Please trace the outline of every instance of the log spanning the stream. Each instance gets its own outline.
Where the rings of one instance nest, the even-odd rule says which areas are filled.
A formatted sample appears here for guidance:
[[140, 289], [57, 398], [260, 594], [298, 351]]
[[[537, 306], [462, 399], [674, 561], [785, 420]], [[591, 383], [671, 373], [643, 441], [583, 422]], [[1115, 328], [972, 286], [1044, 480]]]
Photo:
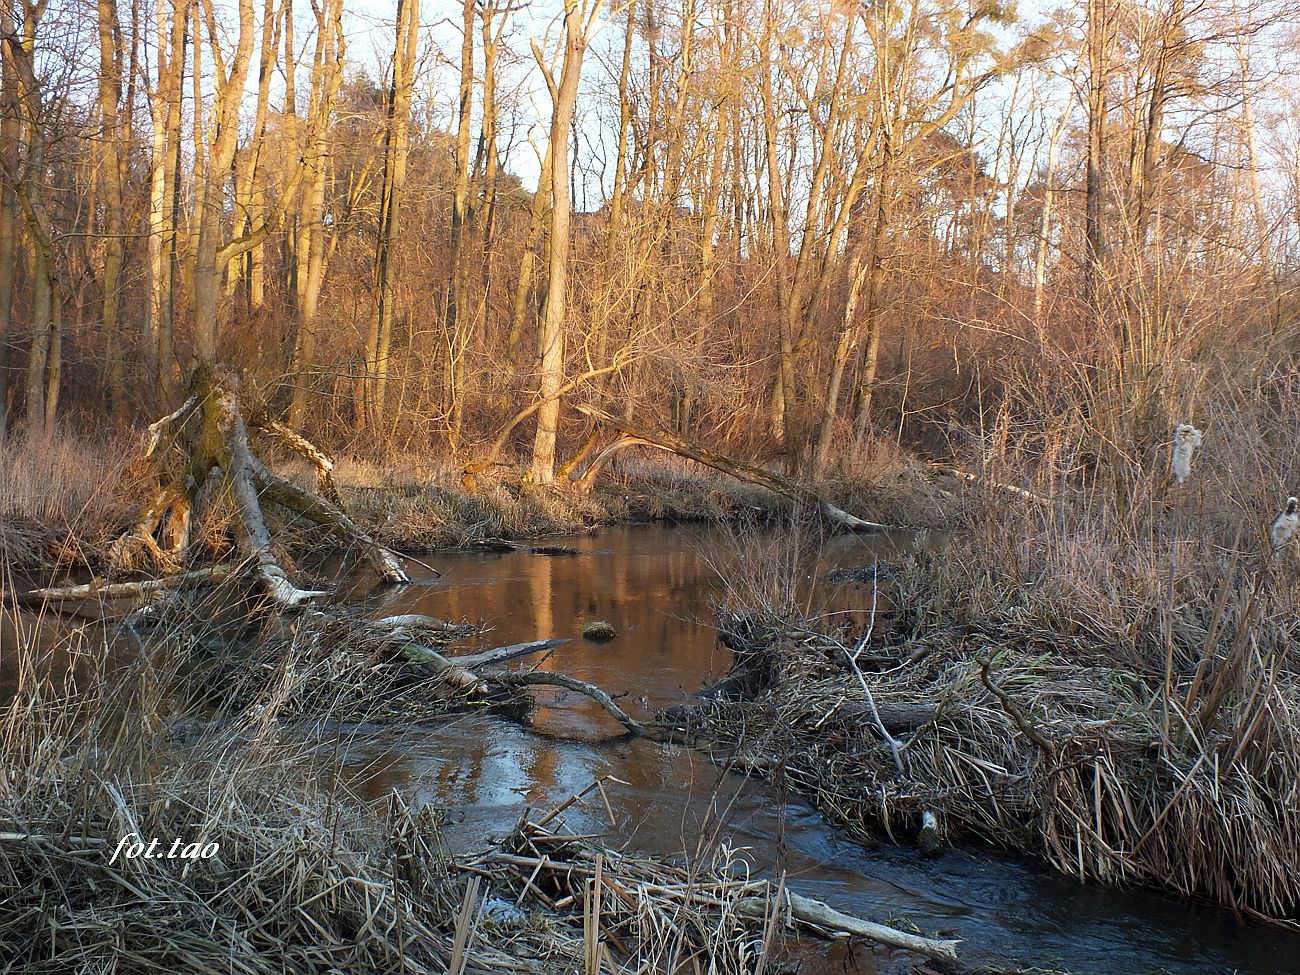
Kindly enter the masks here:
[[856, 531], [872, 531], [893, 530], [897, 527], [861, 519], [841, 509], [815, 491], [779, 474], [725, 456], [691, 443], [667, 431], [646, 429], [589, 405], [579, 404], [575, 409], [624, 435], [594, 459], [587, 473], [593, 473], [608, 460], [614, 450], [637, 445], [655, 447], [697, 462], [734, 478], [763, 487], [791, 500], [816, 507], [831, 521]]

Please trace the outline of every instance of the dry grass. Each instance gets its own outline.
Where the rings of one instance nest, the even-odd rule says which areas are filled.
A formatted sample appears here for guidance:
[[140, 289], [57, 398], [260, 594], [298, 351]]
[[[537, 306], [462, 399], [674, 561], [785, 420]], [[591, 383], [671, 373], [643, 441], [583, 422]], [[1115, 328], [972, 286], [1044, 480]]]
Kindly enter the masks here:
[[0, 561], [16, 572], [32, 572], [46, 568], [95, 563], [109, 542], [137, 516], [144, 499], [144, 485], [130, 468], [139, 448], [133, 441], [119, 441], [106, 444], [67, 434], [44, 439], [13, 438], [0, 444]]
[[[6, 769], [0, 793], [0, 877], [8, 894], [0, 926], [0, 956], [8, 969], [35, 972], [161, 972], [320, 973], [328, 971], [443, 971], [450, 959], [464, 883], [447, 874], [435, 818], [392, 798], [385, 810], [371, 810], [328, 781], [309, 744], [286, 736], [267, 707], [252, 708], [237, 720], [210, 724], [197, 739], [172, 734], [174, 694], [182, 674], [158, 651], [110, 674], [101, 667], [84, 668], [77, 688], [42, 684], [28, 667], [0, 721], [0, 745]], [[521, 956], [545, 957], [550, 947], [525, 926], [478, 948], [466, 971], [519, 971]], [[134, 835], [218, 844], [214, 858], [194, 861], [111, 858], [122, 836]], [[106, 647], [86, 637], [75, 652], [97, 662], [107, 658]]]
[[[477, 973], [598, 971], [601, 963], [624, 971], [676, 972], [693, 959], [719, 975], [750, 975], [777, 942], [767, 882], [739, 882], [733, 856], [688, 870], [603, 849], [582, 836], [580, 843], [527, 824], [501, 847], [451, 857], [443, 845], [434, 811], [409, 807], [396, 793], [377, 809], [350, 794], [331, 764], [340, 720], [352, 719], [347, 687], [304, 723], [291, 721], [324, 686], [302, 651], [320, 650], [331, 634], [316, 632], [269, 671], [245, 661], [244, 690], [260, 689], [201, 721], [187, 715], [187, 706], [213, 675], [201, 664], [203, 630], [168, 627], [166, 637], [131, 651], [124, 634], [110, 647], [102, 631], [78, 626], [40, 652], [29, 619], [6, 620], [21, 666], [12, 698], [0, 714], [0, 881], [7, 894], [0, 920], [0, 968], [24, 972], [326, 975], [339, 972]], [[211, 859], [112, 858], [123, 836], [217, 846]], [[574, 862], [537, 880], [510, 860], [535, 851], [535, 843]], [[565, 831], [560, 810], [541, 821]]]
[[[1079, 879], [1156, 884], [1274, 919], [1293, 918], [1300, 904], [1300, 671], [1294, 649], [1300, 618], [1300, 579], [1294, 546], [1272, 554], [1266, 526], [1300, 482], [1300, 370], [1294, 357], [1203, 367], [1198, 411], [1173, 402], [1180, 385], [1171, 378], [1170, 411], [1207, 430], [1188, 487], [1168, 483], [1168, 447], [1139, 437], [1145, 420], [1116, 418], [1119, 392], [1088, 387], [1090, 398], [1039, 382], [1046, 401], [1010, 403], [967, 461], [985, 478], [971, 490], [975, 500], [939, 555], [912, 557], [889, 583], [858, 589], [858, 609], [869, 617], [872, 605], [898, 609], [850, 632], [806, 598], [792, 598], [794, 573], [808, 566], [809, 552], [765, 552], [762, 544], [746, 545], [723, 617], [747, 675], [701, 717], [714, 731], [737, 745], [744, 765], [779, 771], [838, 817], [862, 830], [911, 835], [923, 810], [937, 810], [950, 837], [971, 835], [1038, 853]], [[937, 716], [923, 727], [889, 732], [901, 747], [902, 775], [872, 716], [855, 668], [879, 707], [937, 705]], [[1019, 499], [993, 483], [1027, 487], [1036, 497]]]

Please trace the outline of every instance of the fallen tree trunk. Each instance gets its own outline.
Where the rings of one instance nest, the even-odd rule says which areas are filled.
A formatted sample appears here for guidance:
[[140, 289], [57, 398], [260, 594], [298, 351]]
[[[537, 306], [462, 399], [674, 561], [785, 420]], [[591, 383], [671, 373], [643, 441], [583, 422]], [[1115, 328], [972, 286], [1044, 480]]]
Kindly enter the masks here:
[[[235, 512], [234, 541], [247, 559], [255, 580], [272, 601], [284, 608], [295, 608], [324, 592], [296, 587], [276, 556], [262, 504], [263, 495], [287, 509], [330, 529], [331, 533], [358, 546], [387, 583], [409, 582], [397, 556], [380, 545], [347, 516], [338, 503], [330, 475], [333, 463], [311, 443], [276, 422], [261, 425], [270, 437], [310, 459], [317, 469], [319, 484], [334, 500], [325, 499], [270, 472], [253, 454], [240, 408], [236, 375], [230, 370], [205, 367], [195, 371], [191, 394], [179, 409], [149, 426], [145, 455], [155, 462], [159, 484], [157, 496], [136, 527], [116, 541], [110, 550], [111, 561], [120, 568], [132, 567], [141, 552], [165, 571], [184, 564], [189, 553], [191, 523], [201, 527], [206, 516], [217, 508], [216, 525], [224, 526], [221, 509]], [[169, 551], [162, 551], [156, 540], [169, 535]], [[224, 548], [225, 527], [218, 528], [218, 550]]]
[[117, 583], [110, 583], [97, 579], [85, 584], [61, 587], [49, 587], [13, 595], [14, 602], [24, 605], [37, 605], [49, 602], [76, 601], [95, 599], [104, 601], [138, 597], [177, 587], [218, 582], [230, 575], [230, 570], [221, 565], [209, 568], [180, 573], [156, 579]]
[[[798, 894], [787, 889], [782, 892], [782, 899], [791, 917], [799, 922], [832, 932], [838, 932], [865, 938], [887, 946], [907, 950], [938, 960], [956, 962], [959, 941], [927, 938], [843, 913], [818, 900]], [[769, 908], [765, 901], [756, 899], [741, 904], [740, 910], [752, 916], [766, 916]]]
[[600, 455], [594, 460], [603, 463], [615, 451], [639, 444], [665, 450], [704, 465], [742, 481], [758, 485], [797, 502], [815, 506], [831, 521], [854, 530], [889, 530], [894, 527], [862, 519], [842, 510], [816, 492], [779, 474], [735, 460], [684, 440], [666, 431], [645, 429], [590, 405], [578, 404], [575, 409], [625, 435], [623, 439], [617, 440], [606, 449], [609, 453], [602, 459]]
[[270, 471], [254, 458], [252, 468], [254, 479], [262, 495], [288, 509], [300, 514], [345, 540], [358, 545], [384, 582], [394, 584], [404, 584], [410, 581], [395, 554], [378, 543], [357, 525], [334, 503], [303, 489]]

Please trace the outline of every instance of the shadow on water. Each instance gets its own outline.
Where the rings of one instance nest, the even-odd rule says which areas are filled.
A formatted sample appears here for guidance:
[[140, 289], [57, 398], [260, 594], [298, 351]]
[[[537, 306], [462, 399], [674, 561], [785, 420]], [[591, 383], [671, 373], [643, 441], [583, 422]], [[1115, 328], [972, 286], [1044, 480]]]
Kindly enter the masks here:
[[[1081, 974], [1238, 972], [1265, 975], [1300, 971], [1300, 936], [1271, 927], [1240, 925], [1230, 913], [1141, 891], [1082, 886], [1024, 859], [992, 851], [957, 849], [928, 861], [909, 848], [883, 845], [867, 849], [828, 825], [815, 810], [764, 783], [726, 772], [696, 750], [619, 737], [617, 726], [584, 697], [542, 690], [532, 729], [480, 713], [432, 729], [370, 729], [355, 738], [346, 761], [362, 792], [377, 797], [394, 788], [446, 811], [448, 839], [472, 847], [509, 831], [526, 809], [551, 807], [605, 774], [622, 781], [607, 788], [615, 820], [612, 831], [603, 805], [575, 810], [566, 821], [581, 832], [608, 832], [607, 843], [670, 856], [689, 855], [714, 836], [746, 851], [757, 870], [786, 871], [792, 887], [872, 920], [894, 918], [966, 939], [963, 956], [971, 964], [1027, 966]], [[613, 529], [592, 537], [562, 540], [579, 555], [445, 554], [436, 561], [445, 574], [437, 585], [405, 589], [386, 599], [382, 613], [419, 612], [450, 619], [487, 620], [494, 629], [477, 640], [484, 648], [554, 636], [574, 639], [539, 664], [627, 693], [622, 703], [639, 718], [687, 699], [728, 666], [710, 623], [719, 584], [710, 563], [730, 546], [723, 529], [695, 526]], [[917, 540], [885, 536], [870, 539], [836, 538], [825, 557], [842, 564], [887, 560]], [[797, 958], [799, 971], [874, 971], [875, 962], [840, 946]], [[597, 619], [612, 623], [619, 636], [605, 645], [581, 640], [582, 626]]]

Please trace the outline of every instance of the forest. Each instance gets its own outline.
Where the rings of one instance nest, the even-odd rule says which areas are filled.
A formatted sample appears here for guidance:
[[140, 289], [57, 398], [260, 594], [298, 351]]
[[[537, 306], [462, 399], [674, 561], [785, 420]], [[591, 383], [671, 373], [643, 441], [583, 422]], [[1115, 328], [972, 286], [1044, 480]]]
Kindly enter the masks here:
[[591, 425], [565, 408], [580, 400], [817, 478], [861, 453], [871, 437], [937, 450], [956, 424], [982, 432], [1006, 401], [1018, 426], [1059, 413], [1036, 378], [1114, 388], [1118, 450], [1165, 435], [1170, 417], [1190, 409], [1181, 364], [1280, 332], [1289, 319], [1297, 235], [1300, 132], [1293, 82], [1294, 10], [1276, 3], [1092, 3], [1030, 14], [992, 4], [635, 3], [541, 8], [469, 2], [452, 19], [404, 0], [395, 20], [328, 4], [66, 6], [48, 0], [9, 11], [4, 28], [4, 194], [0, 220], [0, 425], [34, 436], [69, 426], [124, 427], [174, 409], [197, 361], [233, 364], [264, 408], [326, 443], [369, 455], [475, 456], [524, 408], [535, 412], [505, 446], [525, 453], [539, 484], [582, 446]]
[[[1300, 5], [1293, 0], [858, 0], [0, 0], [0, 968], [13, 971], [498, 972], [872, 971], [1275, 972], [1300, 967], [1300, 657]], [[1016, 925], [1017, 906], [943, 913], [982, 887], [951, 864], [972, 855], [1010, 900], [1038, 882], [1076, 927], [1063, 939]], [[1094, 938], [1081, 891], [1122, 887], [1094, 922], [1160, 931], [1146, 948]], [[747, 801], [788, 811], [750, 848], [732, 808]], [[972, 884], [895, 903], [872, 898], [886, 868], [899, 884]], [[129, 851], [185, 847], [192, 862], [155, 862]]]

